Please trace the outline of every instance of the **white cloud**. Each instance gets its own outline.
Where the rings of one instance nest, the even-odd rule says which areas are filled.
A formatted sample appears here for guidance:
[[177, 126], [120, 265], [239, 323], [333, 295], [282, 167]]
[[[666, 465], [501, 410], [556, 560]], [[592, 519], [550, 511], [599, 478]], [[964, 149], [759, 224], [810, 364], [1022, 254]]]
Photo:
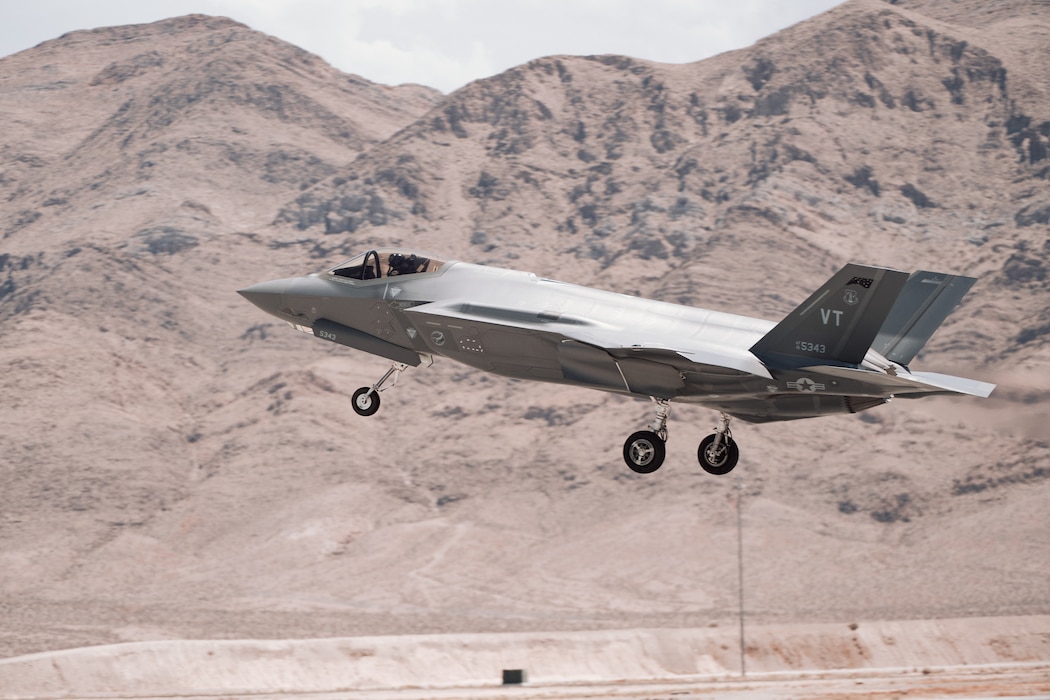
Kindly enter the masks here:
[[837, 4], [837, 0], [732, 0], [532, 0], [503, 1], [483, 0], [155, 0], [145, 3], [122, 0], [37, 0], [5, 10], [0, 29], [0, 55], [5, 55], [74, 29], [143, 22], [195, 12], [228, 16], [319, 55], [339, 69], [382, 83], [417, 82], [448, 92], [468, 82], [545, 55], [612, 53], [665, 62], [690, 62], [752, 43], [761, 37]]

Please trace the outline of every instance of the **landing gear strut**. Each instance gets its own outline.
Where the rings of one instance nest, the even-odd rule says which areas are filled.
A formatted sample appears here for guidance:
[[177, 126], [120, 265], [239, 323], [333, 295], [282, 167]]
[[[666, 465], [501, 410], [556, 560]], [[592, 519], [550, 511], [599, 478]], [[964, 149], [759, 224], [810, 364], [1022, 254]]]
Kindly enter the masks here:
[[730, 417], [723, 412], [718, 426], [713, 434], [706, 437], [701, 441], [698, 450], [698, 459], [701, 466], [706, 472], [715, 475], [723, 475], [729, 473], [737, 464], [739, 457], [739, 449], [732, 437], [729, 427]]
[[657, 405], [656, 417], [649, 430], [640, 431], [631, 435], [624, 444], [623, 453], [624, 459], [627, 465], [632, 471], [642, 474], [649, 474], [660, 468], [666, 456], [665, 443], [668, 437], [667, 424], [670, 408], [668, 400], [652, 398]]
[[[396, 385], [399, 374], [408, 368], [407, 364], [394, 362], [387, 372], [383, 375], [381, 379], [370, 387], [361, 387], [354, 392], [352, 400], [352, 407], [357, 414], [363, 416], [370, 416], [376, 413], [380, 406], [379, 392]], [[391, 377], [394, 377], [390, 387], [384, 386]]]
[[[628, 467], [633, 471], [640, 474], [650, 474], [660, 468], [666, 456], [665, 444], [668, 437], [667, 422], [670, 410], [669, 400], [650, 397], [657, 405], [656, 416], [649, 429], [634, 433], [626, 441], [623, 448], [623, 457]], [[708, 473], [715, 475], [723, 475], [729, 473], [737, 464], [739, 457], [739, 449], [732, 437], [729, 426], [730, 417], [722, 411], [716, 431], [702, 440], [697, 452], [700, 465]]]

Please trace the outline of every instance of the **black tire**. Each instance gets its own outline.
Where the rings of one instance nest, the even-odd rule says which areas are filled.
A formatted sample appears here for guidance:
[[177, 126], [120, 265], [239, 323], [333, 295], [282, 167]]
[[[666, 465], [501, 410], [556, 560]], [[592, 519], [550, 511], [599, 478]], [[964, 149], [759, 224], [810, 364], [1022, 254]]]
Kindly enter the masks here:
[[641, 474], [649, 474], [659, 469], [665, 459], [666, 451], [665, 443], [656, 432], [648, 431], [640, 431], [631, 435], [624, 444], [623, 453], [625, 462], [632, 471]]
[[701, 441], [698, 450], [698, 460], [702, 468], [708, 473], [714, 475], [724, 475], [733, 470], [739, 460], [739, 450], [737, 445], [731, 437], [723, 435], [723, 439], [717, 454], [714, 449], [714, 443], [718, 434], [710, 434]]
[[379, 393], [373, 390], [369, 387], [362, 387], [354, 392], [352, 400], [352, 406], [355, 412], [361, 416], [370, 416], [376, 413], [380, 406], [380, 400]]

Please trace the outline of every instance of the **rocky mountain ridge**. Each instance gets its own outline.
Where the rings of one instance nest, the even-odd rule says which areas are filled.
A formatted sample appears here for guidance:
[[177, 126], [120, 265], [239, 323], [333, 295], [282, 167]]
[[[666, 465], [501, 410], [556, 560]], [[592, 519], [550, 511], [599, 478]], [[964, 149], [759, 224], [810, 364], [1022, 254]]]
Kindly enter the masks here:
[[[4, 364], [0, 475], [0, 612], [7, 621], [0, 645], [6, 654], [125, 639], [696, 626], [728, 623], [736, 607], [736, 501], [742, 497], [747, 600], [752, 619], [776, 622], [1045, 613], [1048, 365], [1047, 236], [1050, 99], [1039, 77], [1050, 15], [1040, 3], [953, 3], [852, 1], [741, 50], [674, 67], [618, 56], [543, 57], [445, 96], [421, 86], [386, 87], [336, 71], [314, 56], [227, 19], [192, 16], [146, 25], [77, 32], [0, 60], [0, 227], [0, 353]], [[608, 289], [772, 319], [783, 316], [846, 260], [974, 274], [979, 284], [916, 360], [916, 366], [1000, 382], [994, 399], [901, 401], [859, 416], [739, 429], [743, 460], [731, 479], [708, 478], [695, 466], [695, 444], [714, 419], [700, 408], [674, 408], [667, 465], [647, 479], [628, 472], [618, 457], [622, 438], [650, 420], [650, 406], [583, 390], [506, 382], [447, 362], [407, 374], [376, 417], [361, 420], [348, 409], [351, 391], [378, 378], [384, 361], [310, 339], [259, 314], [233, 292], [256, 281], [314, 271], [370, 246], [402, 244]]]

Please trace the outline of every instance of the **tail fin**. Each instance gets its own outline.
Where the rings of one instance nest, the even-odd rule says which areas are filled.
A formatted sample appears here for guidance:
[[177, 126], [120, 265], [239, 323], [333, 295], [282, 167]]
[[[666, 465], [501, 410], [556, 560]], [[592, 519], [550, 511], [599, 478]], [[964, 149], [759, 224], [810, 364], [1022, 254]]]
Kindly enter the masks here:
[[908, 273], [882, 268], [851, 264], [847, 265], [757, 342], [750, 351], [768, 366], [786, 368], [818, 364], [859, 365], [879, 332], [908, 279]]
[[878, 333], [872, 348], [887, 358], [902, 365], [908, 365], [940, 325], [974, 284], [975, 278], [958, 276], [924, 271], [919, 271], [911, 275]]

